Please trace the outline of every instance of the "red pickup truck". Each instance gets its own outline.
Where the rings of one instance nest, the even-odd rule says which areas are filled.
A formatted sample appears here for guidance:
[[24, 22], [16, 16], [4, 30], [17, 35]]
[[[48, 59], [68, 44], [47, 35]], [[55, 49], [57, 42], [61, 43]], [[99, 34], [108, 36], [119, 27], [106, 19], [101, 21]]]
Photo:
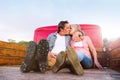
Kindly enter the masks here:
[[[85, 32], [85, 34], [89, 36], [92, 40], [95, 47], [100, 48], [104, 47], [103, 46], [103, 42], [102, 38], [101, 29], [98, 25], [88, 24], [80, 24], [81, 29]], [[34, 41], [38, 43], [39, 41], [40, 40], [44, 38], [47, 38], [48, 35], [53, 32], [57, 31], [57, 25], [53, 25], [55, 26], [47, 26], [41, 27], [36, 29], [34, 35]]]
[[[115, 51], [117, 50], [114, 50], [110, 52], [104, 50], [103, 52], [103, 46], [104, 48], [103, 43], [102, 35], [101, 31], [101, 27], [97, 25], [91, 24], [79, 24], [81, 29], [82, 30], [84, 31], [86, 35], [90, 37], [95, 47], [98, 54], [96, 55], [98, 55], [98, 59], [100, 63], [101, 63], [103, 67], [109, 67], [115, 69], [120, 70], [120, 55], [116, 56], [116, 54], [114, 57], [114, 53], [115, 54], [119, 53]], [[45, 26], [37, 28], [34, 33], [34, 40], [37, 44], [39, 41], [39, 40], [44, 39], [46, 39], [49, 34], [53, 32], [57, 31], [57, 25], [52, 25], [54, 26]], [[119, 50], [120, 53], [120, 47], [117, 51]]]

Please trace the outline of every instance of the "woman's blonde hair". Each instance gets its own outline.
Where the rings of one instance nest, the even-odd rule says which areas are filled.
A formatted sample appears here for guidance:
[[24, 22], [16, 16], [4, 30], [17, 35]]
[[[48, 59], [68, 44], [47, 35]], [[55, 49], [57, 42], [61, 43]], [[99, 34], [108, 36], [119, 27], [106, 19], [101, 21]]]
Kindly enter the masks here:
[[82, 31], [80, 25], [78, 24], [71, 24], [71, 27], [74, 27], [76, 33], [76, 31], [78, 31], [82, 33], [82, 35], [85, 35], [84, 31]]
[[71, 24], [71, 27], [74, 27], [75, 31], [80, 31], [81, 29], [79, 24]]

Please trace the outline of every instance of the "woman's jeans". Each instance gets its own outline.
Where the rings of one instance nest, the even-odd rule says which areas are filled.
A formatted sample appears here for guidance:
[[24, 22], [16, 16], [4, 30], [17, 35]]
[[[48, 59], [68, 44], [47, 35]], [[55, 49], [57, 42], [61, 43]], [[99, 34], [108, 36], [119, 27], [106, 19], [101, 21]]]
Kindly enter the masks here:
[[91, 68], [93, 64], [92, 59], [90, 58], [86, 55], [85, 54], [83, 51], [79, 51], [78, 53], [77, 51], [78, 58], [83, 68], [88, 69], [86, 68]]

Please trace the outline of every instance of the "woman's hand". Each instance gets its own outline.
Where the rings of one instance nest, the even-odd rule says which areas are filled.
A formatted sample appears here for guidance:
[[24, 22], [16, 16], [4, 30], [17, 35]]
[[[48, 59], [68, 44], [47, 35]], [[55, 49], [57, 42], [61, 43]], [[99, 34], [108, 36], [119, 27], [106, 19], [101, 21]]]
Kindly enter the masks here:
[[97, 68], [103, 70], [103, 68], [98, 61], [97, 59], [94, 63], [95, 63], [96, 67], [99, 67]]
[[50, 55], [51, 57], [56, 59], [57, 58], [57, 54], [55, 53], [50, 53]]

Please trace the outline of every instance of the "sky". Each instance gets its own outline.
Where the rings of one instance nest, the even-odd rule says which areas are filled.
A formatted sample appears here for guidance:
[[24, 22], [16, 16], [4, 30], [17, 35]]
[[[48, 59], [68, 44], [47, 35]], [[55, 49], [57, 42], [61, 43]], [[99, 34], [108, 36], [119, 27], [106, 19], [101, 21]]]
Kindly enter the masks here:
[[33, 40], [34, 32], [34, 31], [36, 28], [50, 25], [56, 25], [62, 20], [67, 20], [72, 24], [95, 24], [100, 26], [102, 31], [102, 37], [104, 38], [111, 39], [120, 37], [120, 29], [119, 31], [120, 23], [120, 0], [0, 0], [0, 40], [4, 41], [8, 41], [8, 39], [12, 39], [18, 41], [23, 41], [21, 40], [28, 41]]

